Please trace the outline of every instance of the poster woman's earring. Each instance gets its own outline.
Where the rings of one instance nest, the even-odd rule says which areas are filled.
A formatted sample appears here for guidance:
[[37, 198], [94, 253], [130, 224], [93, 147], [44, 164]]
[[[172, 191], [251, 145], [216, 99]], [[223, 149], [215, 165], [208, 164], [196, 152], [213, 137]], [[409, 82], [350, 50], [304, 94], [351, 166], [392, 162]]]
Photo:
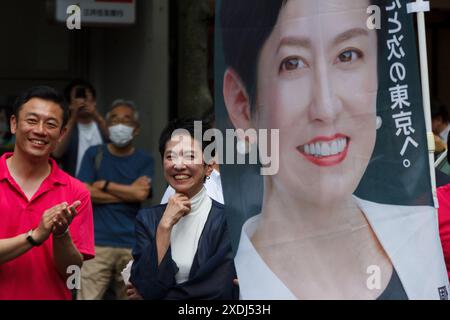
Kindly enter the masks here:
[[239, 139], [236, 146], [237, 152], [243, 155], [248, 154], [250, 150], [248, 141], [245, 139]]
[[377, 116], [376, 119], [376, 129], [379, 130], [381, 128], [382, 124], [382, 118], [379, 116]]

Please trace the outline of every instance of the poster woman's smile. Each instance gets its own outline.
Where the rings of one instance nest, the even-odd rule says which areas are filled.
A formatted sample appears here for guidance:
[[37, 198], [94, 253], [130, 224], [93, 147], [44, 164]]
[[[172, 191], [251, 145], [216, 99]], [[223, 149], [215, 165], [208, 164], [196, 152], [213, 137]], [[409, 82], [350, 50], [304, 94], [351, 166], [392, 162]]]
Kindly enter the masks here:
[[296, 148], [306, 159], [319, 166], [331, 166], [338, 165], [346, 159], [350, 142], [350, 138], [342, 134], [337, 134], [330, 137], [323, 136], [314, 138], [309, 142], [300, 146]]

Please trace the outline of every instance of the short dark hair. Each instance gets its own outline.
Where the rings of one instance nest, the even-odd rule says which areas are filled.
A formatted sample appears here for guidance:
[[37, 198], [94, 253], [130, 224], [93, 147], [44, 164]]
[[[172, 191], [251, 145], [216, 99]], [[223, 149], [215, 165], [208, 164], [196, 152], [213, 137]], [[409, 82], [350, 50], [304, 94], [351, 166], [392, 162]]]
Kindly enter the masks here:
[[64, 92], [64, 97], [69, 104], [71, 100], [71, 92], [73, 88], [78, 87], [83, 87], [90, 91], [95, 99], [96, 99], [96, 91], [93, 85], [87, 81], [83, 79], [74, 79], [65, 87]]
[[[289, 0], [221, 0], [220, 13], [220, 25], [223, 44], [223, 51], [226, 66], [231, 67], [240, 77], [247, 91], [250, 101], [250, 106], [253, 106], [255, 102], [257, 83], [257, 67], [259, 60], [262, 47], [272, 32], [277, 22], [280, 11], [286, 4]], [[369, 0], [369, 3], [380, 6], [384, 0]]]
[[21, 108], [29, 101], [34, 98], [38, 98], [44, 100], [53, 102], [60, 106], [63, 112], [63, 120], [61, 129], [64, 128], [68, 121], [69, 115], [69, 111], [62, 94], [54, 88], [46, 86], [36, 86], [30, 88], [26, 90], [18, 96], [13, 105], [13, 115], [18, 119]]
[[204, 141], [203, 137], [205, 132], [209, 129], [211, 129], [210, 123], [206, 123], [200, 118], [182, 118], [173, 120], [165, 127], [160, 136], [159, 143], [159, 151], [162, 158], [163, 158], [167, 142], [171, 140], [173, 132], [179, 129], [187, 130], [192, 138], [195, 139], [195, 131], [194, 122], [198, 121], [202, 122], [202, 128], [201, 137], [202, 141], [198, 141], [202, 144], [202, 151], [206, 150], [204, 149], [212, 142]]
[[222, 0], [222, 4], [220, 10], [220, 19], [223, 43], [223, 49], [226, 65], [234, 69], [240, 77], [247, 90], [250, 100], [250, 104], [253, 105], [253, 101], [256, 94], [256, 79], [257, 67], [261, 49], [272, 32], [277, 21], [280, 10], [287, 0]]

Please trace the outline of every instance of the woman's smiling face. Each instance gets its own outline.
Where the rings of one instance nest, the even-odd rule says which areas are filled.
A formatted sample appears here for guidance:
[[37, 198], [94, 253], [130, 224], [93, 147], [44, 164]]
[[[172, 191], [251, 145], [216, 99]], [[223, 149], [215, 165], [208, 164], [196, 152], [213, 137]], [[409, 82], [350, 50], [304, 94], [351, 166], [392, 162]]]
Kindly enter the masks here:
[[212, 166], [204, 163], [202, 147], [201, 143], [187, 134], [188, 135], [174, 135], [171, 140], [167, 141], [165, 148], [163, 161], [164, 175], [168, 183], [174, 188], [177, 193], [182, 193], [191, 198], [197, 194], [202, 189], [205, 177], [210, 175], [212, 171]]
[[280, 132], [280, 169], [278, 174], [270, 178], [275, 187], [283, 192], [292, 193], [299, 199], [324, 205], [349, 197], [355, 190], [368, 164], [374, 147], [376, 134], [377, 58], [377, 33], [366, 27], [368, 1], [340, 0], [288, 0], [280, 12], [276, 26], [262, 48], [258, 65], [256, 106], [252, 116], [252, 123], [258, 128], [278, 128]]

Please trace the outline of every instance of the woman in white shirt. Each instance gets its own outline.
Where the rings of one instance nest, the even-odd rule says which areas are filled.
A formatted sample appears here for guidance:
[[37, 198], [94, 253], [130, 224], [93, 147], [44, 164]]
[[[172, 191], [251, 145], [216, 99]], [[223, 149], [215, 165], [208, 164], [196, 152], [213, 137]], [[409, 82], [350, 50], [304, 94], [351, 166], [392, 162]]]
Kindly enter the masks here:
[[[232, 299], [237, 297], [237, 289], [233, 284], [235, 273], [232, 253], [226, 225], [224, 206], [209, 198], [203, 184], [212, 171], [212, 164], [204, 160], [203, 151], [208, 143], [194, 139], [194, 119], [172, 121], [160, 136], [160, 152], [162, 157], [165, 179], [177, 193], [170, 197], [168, 203], [141, 210], [138, 214], [136, 228], [136, 245], [133, 251], [133, 262], [130, 281], [143, 299]], [[203, 131], [207, 130], [208, 126], [203, 126]], [[178, 133], [181, 128], [184, 133]]]

